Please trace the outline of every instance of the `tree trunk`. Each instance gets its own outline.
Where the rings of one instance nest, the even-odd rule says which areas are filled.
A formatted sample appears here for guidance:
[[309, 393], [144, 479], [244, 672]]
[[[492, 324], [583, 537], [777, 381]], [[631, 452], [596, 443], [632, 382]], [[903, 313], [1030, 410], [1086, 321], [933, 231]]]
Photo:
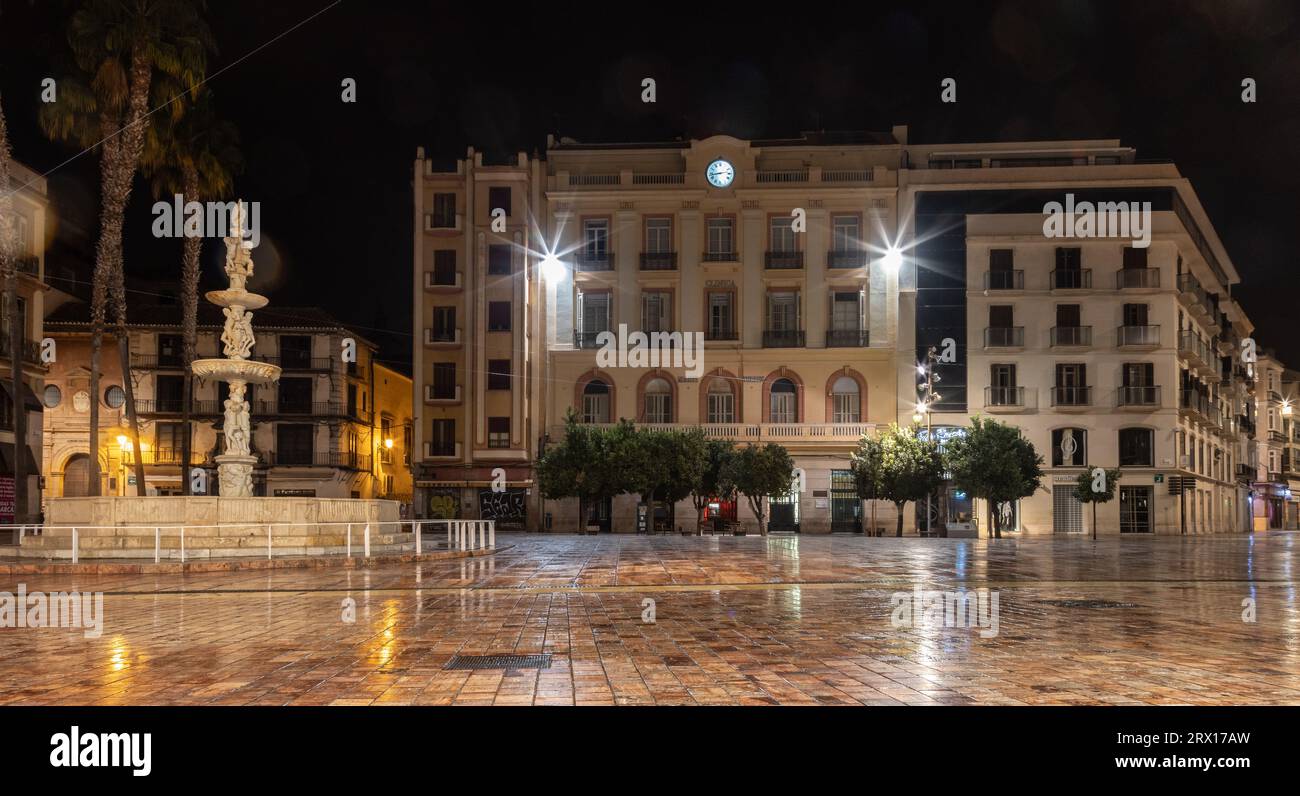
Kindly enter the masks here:
[[94, 324], [92, 333], [90, 367], [90, 408], [88, 449], [89, 453], [87, 495], [92, 496], [100, 496], [102, 492], [102, 481], [99, 454], [99, 417], [100, 398], [99, 394], [102, 339], [102, 321]]
[[136, 496], [145, 496], [145, 471], [141, 451], [140, 437], [133, 390], [133, 380], [131, 376], [128, 332], [124, 326], [118, 329], [118, 347], [121, 369], [123, 373], [123, 386], [134, 455], [134, 471], [136, 483]]
[[12, 522], [16, 524], [25, 524], [27, 519], [26, 424], [26, 407], [22, 388], [24, 384], [22, 355], [23, 337], [23, 318], [18, 309], [16, 262], [10, 262], [5, 282], [9, 313], [10, 358], [12, 382], [14, 451], [13, 462], [13, 488], [14, 510]]
[[993, 514], [993, 522], [992, 524], [995, 538], [1001, 539], [1001, 517], [1000, 508], [996, 505], [994, 505], [992, 510]]
[[[192, 363], [197, 356], [197, 307], [202, 237], [185, 237], [183, 244], [183, 254], [181, 284], [182, 304], [182, 359], [184, 367], [183, 402], [182, 412], [183, 430], [181, 461], [182, 494], [191, 495], [191, 486], [189, 473], [192, 457], [192, 420], [191, 415], [193, 391]], [[192, 164], [184, 168], [185, 203], [198, 199], [198, 176]]]
[[1092, 511], [1093, 529], [1092, 527], [1094, 541], [1097, 540], [1097, 532], [1096, 509], [1096, 501], [1092, 501]]
[[896, 525], [896, 537], [900, 538], [903, 536], [904, 518], [904, 510], [906, 503], [895, 503], [897, 516]]

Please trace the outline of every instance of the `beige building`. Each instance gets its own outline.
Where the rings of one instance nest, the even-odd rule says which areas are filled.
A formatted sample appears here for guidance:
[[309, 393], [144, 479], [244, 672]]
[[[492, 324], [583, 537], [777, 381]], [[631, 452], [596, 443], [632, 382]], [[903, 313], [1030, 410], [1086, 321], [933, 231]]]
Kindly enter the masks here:
[[[403, 499], [411, 490], [403, 473], [411, 424], [409, 379], [375, 362], [375, 346], [316, 308], [271, 307], [253, 316], [257, 341], [251, 357], [276, 363], [283, 369], [278, 385], [251, 388], [252, 450], [261, 459], [253, 476], [258, 496], [304, 496]], [[101, 494], [136, 495], [129, 424], [115, 337], [106, 337], [99, 397], [89, 395], [90, 335], [87, 304], [70, 301], [46, 318], [46, 331], [56, 342], [59, 354], [46, 381], [44, 438], [48, 497], [87, 494], [89, 409], [91, 399], [100, 400]], [[138, 412], [147, 494], [181, 494], [184, 433], [180, 307], [176, 304], [139, 305], [129, 308], [132, 387]], [[215, 455], [221, 454], [224, 383], [196, 378], [191, 408], [191, 464], [203, 470], [206, 493], [217, 494]], [[218, 308], [204, 304], [199, 308], [198, 357], [220, 357], [221, 316]], [[355, 340], [355, 362], [343, 361], [346, 340]]]
[[[30, 520], [37, 518], [41, 504], [42, 405], [38, 397], [45, 373], [40, 351], [43, 329], [45, 294], [50, 288], [45, 281], [45, 248], [48, 204], [45, 179], [16, 161], [10, 161], [10, 181], [17, 188], [12, 197], [16, 232], [17, 310], [23, 331], [23, 341], [16, 347], [10, 337], [10, 320], [15, 309], [10, 304], [4, 285], [0, 279], [0, 524], [13, 522], [15, 515], [14, 495], [15, 407], [22, 406], [26, 422], [24, 443], [18, 447], [18, 455], [24, 457], [27, 501], [21, 515]], [[12, 365], [17, 347], [24, 384], [21, 397], [12, 395]]]
[[1254, 530], [1285, 529], [1300, 529], [1300, 461], [1296, 460], [1296, 450], [1300, 437], [1296, 429], [1296, 408], [1300, 395], [1296, 372], [1287, 369], [1271, 352], [1260, 352], [1256, 366], [1258, 377], [1255, 399], [1258, 426], [1256, 436], [1256, 459], [1252, 474], [1252, 526]]

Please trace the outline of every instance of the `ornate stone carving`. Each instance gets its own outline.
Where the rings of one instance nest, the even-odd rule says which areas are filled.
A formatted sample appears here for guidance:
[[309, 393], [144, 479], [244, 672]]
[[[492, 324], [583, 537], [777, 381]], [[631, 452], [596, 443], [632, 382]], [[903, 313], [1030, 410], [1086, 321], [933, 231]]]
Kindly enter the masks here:
[[229, 306], [223, 308], [223, 313], [226, 319], [221, 339], [224, 346], [223, 350], [226, 356], [236, 359], [245, 359], [250, 353], [254, 343], [254, 334], [252, 328], [252, 320], [253, 314], [240, 306]]

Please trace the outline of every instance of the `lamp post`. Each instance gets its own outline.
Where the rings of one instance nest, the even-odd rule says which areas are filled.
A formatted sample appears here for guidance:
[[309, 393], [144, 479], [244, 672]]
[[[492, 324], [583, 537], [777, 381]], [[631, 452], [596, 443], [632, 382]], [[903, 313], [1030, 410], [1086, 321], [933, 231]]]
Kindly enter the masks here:
[[[934, 384], [942, 379], [934, 371], [939, 358], [936, 346], [930, 346], [926, 354], [925, 364], [918, 366], [918, 373], [926, 377], [922, 385], [924, 392], [918, 403], [916, 412], [912, 415], [915, 422], [920, 423], [922, 412], [925, 416], [927, 435], [927, 441], [933, 443], [932, 409], [934, 402], [941, 397], [934, 392]], [[931, 524], [932, 510], [932, 492], [926, 495], [926, 537], [930, 536], [932, 532]]]

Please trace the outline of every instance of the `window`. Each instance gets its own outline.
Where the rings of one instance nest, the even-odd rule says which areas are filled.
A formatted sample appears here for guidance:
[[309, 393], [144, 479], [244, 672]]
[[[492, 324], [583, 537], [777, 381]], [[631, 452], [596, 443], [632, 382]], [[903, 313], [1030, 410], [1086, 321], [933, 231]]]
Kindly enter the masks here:
[[734, 254], [734, 226], [732, 218], [709, 218], [706, 223], [707, 241], [707, 254], [714, 255], [729, 255]]
[[276, 428], [276, 441], [275, 464], [308, 465], [313, 464], [314, 452], [314, 426], [310, 424], [299, 424], [279, 423]]
[[512, 386], [511, 370], [512, 364], [511, 359], [489, 359], [488, 363], [487, 390], [510, 390]]
[[989, 308], [989, 326], [993, 328], [1011, 328], [1014, 324], [1014, 309], [1012, 305], [991, 305]]
[[1144, 269], [1148, 267], [1148, 248], [1136, 248], [1131, 246], [1123, 248], [1123, 269], [1127, 270], [1132, 269]]
[[716, 377], [711, 380], [707, 396], [706, 419], [708, 423], [735, 423], [735, 408], [734, 395], [730, 384], [724, 377]]
[[455, 419], [433, 419], [429, 444], [431, 456], [455, 456]]
[[1066, 328], [1076, 328], [1080, 326], [1081, 316], [1080, 304], [1061, 304], [1056, 306], [1056, 326]]
[[456, 308], [452, 306], [435, 306], [433, 310], [432, 336], [434, 341], [455, 341], [457, 332], [456, 321]]
[[181, 335], [171, 334], [159, 334], [158, 339], [158, 365], [163, 366], [178, 366], [183, 363], [182, 354], [183, 339]]
[[1079, 272], [1081, 265], [1081, 248], [1077, 247], [1058, 247], [1055, 251], [1055, 266], [1058, 271], [1069, 272]]
[[1056, 365], [1055, 373], [1054, 400], [1055, 405], [1062, 406], [1086, 406], [1090, 404], [1090, 397], [1087, 382], [1086, 364], [1080, 363], [1061, 363]]
[[278, 410], [282, 412], [307, 413], [311, 412], [313, 380], [309, 378], [286, 378], [282, 377], [279, 381]]
[[661, 218], [646, 218], [645, 223], [645, 252], [655, 254], [665, 254], [673, 252], [672, 231], [672, 219], [659, 217]]
[[990, 271], [997, 272], [1003, 272], [1012, 271], [1014, 262], [1013, 250], [1009, 249], [990, 249], [989, 266]]
[[14, 426], [14, 405], [8, 391], [0, 390], [0, 428], [7, 430], [13, 430]]
[[456, 362], [438, 362], [433, 364], [432, 397], [436, 399], [451, 399], [455, 398], [456, 382]]
[[1153, 466], [1154, 459], [1153, 450], [1153, 439], [1154, 433], [1151, 429], [1139, 428], [1127, 428], [1119, 430], [1119, 466], [1148, 467]]
[[510, 445], [510, 417], [488, 417], [488, 444], [489, 448], [508, 448]]
[[179, 462], [183, 451], [186, 424], [180, 423], [161, 423], [155, 423], [155, 463], [163, 463], [169, 461]]
[[1079, 428], [1064, 428], [1051, 431], [1052, 466], [1059, 467], [1086, 466], [1087, 460], [1087, 452], [1086, 448], [1087, 430]]
[[609, 385], [599, 380], [593, 380], [584, 387], [582, 405], [582, 423], [610, 423], [610, 394]]
[[1015, 364], [1002, 363], [990, 365], [990, 383], [988, 404], [994, 406], [1016, 406], [1019, 402], [1019, 391], [1017, 387], [1017, 369]]
[[734, 294], [730, 292], [709, 292], [708, 297], [708, 331], [709, 339], [720, 340], [735, 339], [733, 309]]
[[59, 406], [62, 399], [61, 390], [56, 385], [50, 384], [45, 386], [43, 393], [43, 402], [46, 408], [52, 409]]
[[496, 209], [500, 208], [504, 210], [507, 217], [512, 216], [511, 191], [510, 187], [491, 187], [488, 192], [489, 214]]
[[309, 368], [311, 364], [311, 350], [312, 338], [307, 335], [280, 335], [278, 339], [281, 365], [286, 368]]
[[508, 275], [512, 273], [512, 255], [511, 246], [506, 244], [491, 244], [488, 248], [488, 264], [487, 271], [489, 275]]
[[832, 386], [832, 423], [856, 423], [861, 422], [860, 400], [860, 391], [857, 381], [848, 376], [840, 376]]
[[644, 393], [644, 423], [672, 423], [672, 387], [664, 378], [654, 378], [646, 385]]
[[605, 260], [608, 256], [609, 221], [605, 219], [586, 219], [583, 223], [583, 248], [582, 253], [584, 258], [590, 260]]
[[799, 293], [794, 291], [777, 291], [768, 293], [768, 331], [797, 331], [799, 327]]
[[433, 267], [433, 282], [437, 285], [454, 285], [456, 281], [456, 251], [452, 248], [433, 251], [434, 262]]
[[667, 332], [672, 330], [672, 303], [673, 293], [666, 291], [649, 291], [642, 293], [642, 331], [647, 333], [658, 332]]
[[349, 416], [356, 416], [358, 407], [358, 392], [357, 385], [353, 384], [348, 384], [346, 390], [346, 411]]
[[499, 331], [511, 331], [511, 301], [489, 301], [488, 306], [488, 331], [492, 332]]
[[610, 294], [606, 292], [579, 293], [578, 313], [579, 317], [579, 325], [583, 334], [594, 340], [595, 336], [601, 332], [610, 330]]
[[1123, 305], [1123, 325], [1128, 326], [1148, 326], [1148, 304], [1143, 304], [1127, 303]]
[[172, 375], [158, 375], [155, 382], [155, 392], [157, 411], [164, 412], [183, 412], [183, 399], [184, 377]]
[[831, 330], [836, 331], [858, 331], [861, 327], [861, 294], [857, 292], [837, 291], [832, 294], [831, 319]]
[[773, 252], [787, 253], [796, 252], [796, 234], [793, 227], [793, 217], [786, 215], [771, 216], [770, 223], [770, 229], [769, 250]]
[[796, 385], [790, 379], [783, 378], [775, 380], [771, 388], [769, 398], [769, 414], [771, 423], [793, 423], [798, 422], [798, 398]]
[[105, 390], [103, 399], [105, 404], [111, 408], [116, 409], [122, 407], [125, 402], [125, 394], [123, 388], [114, 384]]
[[841, 253], [846, 252], [857, 251], [860, 247], [860, 221], [857, 215], [836, 215], [831, 218], [832, 238], [832, 251]]
[[452, 193], [435, 193], [433, 199], [432, 223], [435, 228], [454, 228], [456, 224], [456, 195]]

